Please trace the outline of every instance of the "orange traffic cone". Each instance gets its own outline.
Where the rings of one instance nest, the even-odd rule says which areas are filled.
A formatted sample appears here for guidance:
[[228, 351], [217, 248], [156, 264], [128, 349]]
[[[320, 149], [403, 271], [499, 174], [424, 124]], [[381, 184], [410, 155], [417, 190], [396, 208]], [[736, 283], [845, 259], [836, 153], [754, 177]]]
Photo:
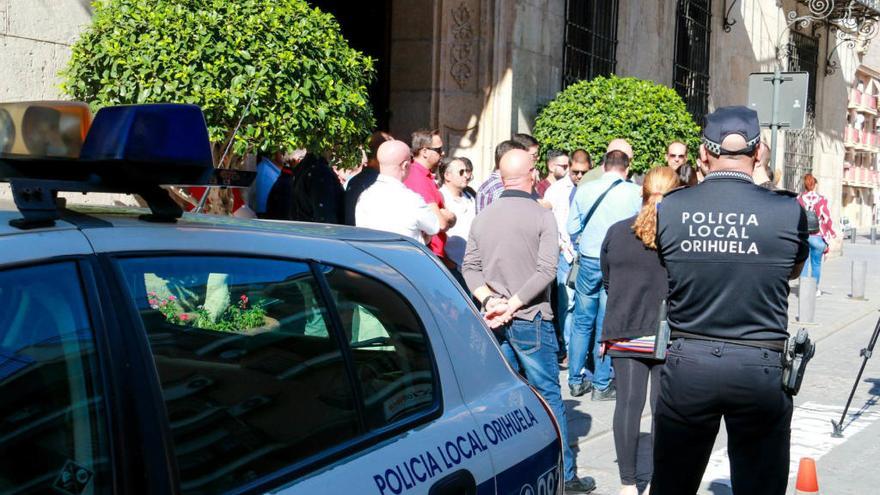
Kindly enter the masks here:
[[797, 495], [819, 494], [815, 460], [811, 458], [801, 458], [799, 465], [795, 494]]

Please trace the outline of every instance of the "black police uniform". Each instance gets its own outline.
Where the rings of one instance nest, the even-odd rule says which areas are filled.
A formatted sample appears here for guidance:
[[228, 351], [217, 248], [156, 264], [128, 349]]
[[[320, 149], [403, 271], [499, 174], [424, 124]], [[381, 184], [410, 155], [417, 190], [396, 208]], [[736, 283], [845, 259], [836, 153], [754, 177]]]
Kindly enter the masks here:
[[658, 206], [658, 249], [669, 275], [668, 318], [673, 340], [661, 373], [661, 388], [655, 416], [652, 494], [693, 494], [698, 490], [723, 415], [727, 429], [733, 491], [737, 494], [784, 494], [788, 476], [792, 398], [782, 390], [781, 352], [787, 335], [788, 279], [795, 266], [808, 256], [806, 216], [791, 193], [768, 191], [754, 184], [747, 174], [725, 171], [710, 173], [701, 185], [672, 191]]

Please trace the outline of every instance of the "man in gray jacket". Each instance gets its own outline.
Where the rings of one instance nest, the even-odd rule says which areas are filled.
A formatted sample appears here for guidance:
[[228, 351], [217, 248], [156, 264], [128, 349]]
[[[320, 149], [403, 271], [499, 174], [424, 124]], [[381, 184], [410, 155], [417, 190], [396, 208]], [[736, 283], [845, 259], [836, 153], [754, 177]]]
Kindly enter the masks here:
[[551, 211], [540, 206], [531, 195], [534, 185], [534, 161], [526, 151], [514, 149], [502, 156], [499, 169], [505, 192], [477, 216], [472, 224], [462, 268], [467, 285], [476, 299], [482, 303], [487, 321], [494, 329], [505, 357], [514, 369], [523, 371], [528, 381], [545, 399], [559, 422], [563, 443], [565, 493], [591, 493], [596, 486], [592, 477], [578, 478], [573, 455], [568, 443], [568, 430], [565, 410], [561, 395], [557, 357], [558, 345], [552, 321], [553, 315], [550, 300], [550, 284], [555, 281], [558, 252], [558, 232], [555, 219]]

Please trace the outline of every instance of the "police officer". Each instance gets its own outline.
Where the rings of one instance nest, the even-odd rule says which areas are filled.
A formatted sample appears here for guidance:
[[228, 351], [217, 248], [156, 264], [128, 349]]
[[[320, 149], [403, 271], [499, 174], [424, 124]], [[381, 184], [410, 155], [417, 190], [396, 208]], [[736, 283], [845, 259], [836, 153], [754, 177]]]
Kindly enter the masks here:
[[782, 353], [787, 335], [788, 280], [797, 277], [808, 254], [806, 216], [792, 194], [767, 191], [753, 183], [751, 175], [759, 154], [760, 132], [757, 114], [744, 106], [721, 108], [707, 116], [699, 154], [710, 170], [703, 184], [670, 192], [658, 207], [658, 250], [669, 275], [668, 318], [672, 341], [661, 375], [661, 387], [655, 415], [654, 470], [650, 494], [692, 494], [697, 492], [723, 416], [727, 430], [733, 494], [784, 494], [788, 476], [792, 398], [782, 390]]

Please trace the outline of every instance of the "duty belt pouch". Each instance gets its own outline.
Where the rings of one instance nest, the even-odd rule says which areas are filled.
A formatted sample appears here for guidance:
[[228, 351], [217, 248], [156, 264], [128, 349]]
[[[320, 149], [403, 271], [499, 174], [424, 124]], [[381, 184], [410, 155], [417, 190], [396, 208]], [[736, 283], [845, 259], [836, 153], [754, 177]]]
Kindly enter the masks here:
[[666, 360], [667, 349], [670, 339], [670, 329], [667, 318], [667, 304], [666, 300], [662, 300], [660, 306], [658, 327], [655, 337], [655, 341], [653, 357], [659, 360]]
[[782, 382], [783, 390], [792, 396], [797, 395], [801, 386], [805, 370], [808, 363], [815, 353], [815, 345], [810, 339], [806, 329], [800, 328], [796, 336], [788, 338], [782, 358]]

